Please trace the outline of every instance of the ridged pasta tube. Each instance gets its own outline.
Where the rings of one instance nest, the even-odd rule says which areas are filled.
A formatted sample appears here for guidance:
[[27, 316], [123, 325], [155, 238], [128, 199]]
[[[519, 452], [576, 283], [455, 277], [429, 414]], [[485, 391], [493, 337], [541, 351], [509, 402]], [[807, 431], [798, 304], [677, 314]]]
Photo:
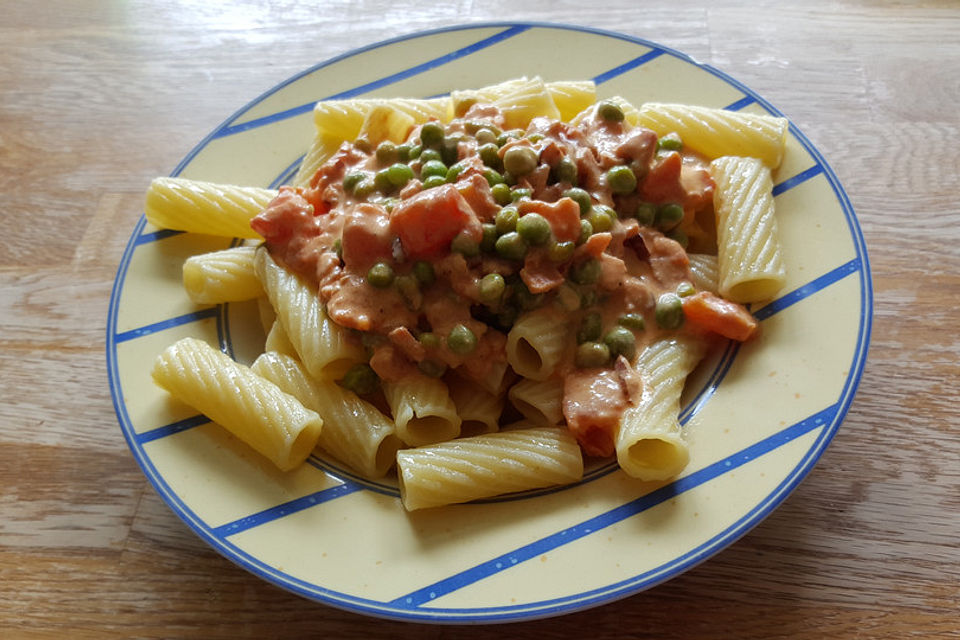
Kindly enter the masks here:
[[499, 418], [504, 406], [504, 400], [502, 394], [491, 393], [482, 388], [478, 387], [476, 383], [459, 378], [452, 378], [447, 381], [450, 397], [456, 407], [456, 411], [461, 420], [460, 435], [464, 437], [496, 432], [499, 428]]
[[777, 228], [770, 170], [755, 158], [724, 157], [713, 161], [710, 167], [716, 185], [714, 200], [717, 224], [719, 274], [719, 293], [726, 298], [741, 303], [755, 302], [770, 299], [785, 285], [786, 277]]
[[717, 257], [709, 254], [688, 254], [692, 279], [692, 283], [698, 291], [707, 291], [715, 293], [718, 291], [719, 275], [719, 266]]
[[545, 86], [560, 114], [560, 120], [568, 121], [596, 101], [596, 87], [593, 81], [562, 81], [546, 82]]
[[300, 363], [291, 357], [276, 353], [264, 353], [252, 365], [253, 370], [299, 400], [308, 408], [317, 412], [324, 419], [324, 427], [320, 434], [319, 446], [367, 478], [381, 478], [394, 465], [396, 453], [401, 445], [393, 422], [373, 405], [331, 381], [322, 381], [311, 378]]
[[560, 312], [550, 308], [544, 308], [521, 315], [508, 333], [506, 349], [508, 362], [517, 374], [533, 380], [545, 380], [552, 374], [560, 360], [566, 345], [568, 330], [566, 321]]
[[342, 141], [354, 141], [360, 133], [367, 116], [374, 107], [386, 105], [408, 115], [417, 123], [423, 123], [433, 119], [448, 121], [450, 98], [419, 99], [401, 98], [388, 100], [372, 98], [322, 101], [315, 104], [314, 119], [316, 129]]
[[296, 349], [290, 341], [288, 336], [281, 322], [275, 320], [266, 337], [264, 348], [265, 352], [272, 352], [297, 358], [298, 356]]
[[197, 304], [216, 304], [253, 299], [263, 294], [263, 289], [254, 271], [254, 263], [255, 247], [241, 246], [218, 251], [192, 256], [185, 261], [182, 272], [183, 283], [190, 300]]
[[465, 502], [506, 493], [577, 482], [583, 477], [583, 462], [579, 446], [568, 430], [548, 427], [499, 432], [470, 438], [463, 438], [426, 447], [402, 450], [397, 454], [398, 474], [402, 501], [407, 511]]
[[653, 130], [660, 136], [673, 132], [679, 133], [684, 145], [712, 159], [727, 155], [760, 158], [770, 169], [779, 166], [783, 156], [788, 125], [787, 119], [778, 117], [691, 105], [658, 103], [646, 103], [640, 108], [638, 124]]
[[145, 205], [145, 214], [148, 221], [157, 227], [227, 237], [260, 238], [259, 234], [250, 228], [250, 220], [262, 211], [277, 194], [276, 190], [220, 184], [182, 178], [161, 177], [153, 180], [147, 191]]
[[402, 379], [396, 382], [383, 383], [383, 389], [387, 402], [390, 407], [399, 437], [406, 445], [419, 446], [443, 441], [458, 437], [460, 432], [461, 422], [446, 385], [440, 380], [417, 374]]
[[644, 386], [641, 400], [636, 404], [627, 407], [622, 416], [616, 443], [616, 452], [619, 465], [630, 476], [644, 480], [661, 480], [674, 477], [685, 467], [689, 459], [689, 452], [678, 421], [680, 397], [687, 377], [703, 356], [703, 345], [694, 338], [682, 336], [658, 340], [642, 351], [635, 365], [642, 377]]
[[311, 179], [319, 168], [337, 151], [342, 143], [340, 139], [320, 130], [316, 135], [312, 144], [301, 163], [297, 173], [292, 182], [294, 187], [305, 187], [309, 185]]
[[314, 448], [322, 431], [323, 421], [317, 413], [306, 408], [294, 397], [218, 350], [195, 338], [184, 338], [164, 350], [156, 359], [152, 372], [154, 381], [178, 399], [192, 406], [267, 458], [282, 470], [287, 471], [301, 464]]
[[352, 365], [364, 360], [362, 347], [348, 338], [347, 331], [328, 318], [323, 308], [316, 290], [308, 285], [296, 275], [275, 262], [264, 246], [257, 250], [255, 261], [255, 270], [277, 314], [279, 320], [309, 373], [316, 378], [336, 379], [343, 375]]
[[559, 424], [563, 419], [562, 407], [563, 393], [563, 380], [551, 379], [541, 381], [525, 379], [512, 386], [508, 393], [508, 397], [515, 408], [525, 417], [535, 424], [546, 426]]
[[503, 114], [506, 129], [525, 128], [534, 117], [543, 116], [559, 120], [560, 112], [545, 84], [540, 77], [523, 77], [475, 90], [453, 92], [451, 97], [453, 105], [464, 105], [476, 101], [490, 103], [499, 108]]

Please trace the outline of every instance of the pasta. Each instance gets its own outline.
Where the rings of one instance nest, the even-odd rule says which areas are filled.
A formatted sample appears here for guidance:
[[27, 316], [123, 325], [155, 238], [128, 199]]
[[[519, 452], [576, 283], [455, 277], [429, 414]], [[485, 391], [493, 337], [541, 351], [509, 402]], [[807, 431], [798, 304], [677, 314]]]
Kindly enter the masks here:
[[275, 191], [176, 179], [156, 179], [147, 192], [147, 218], [158, 226], [250, 239], [251, 244], [188, 259], [183, 285], [195, 304], [213, 304], [257, 298], [266, 348], [249, 369], [197, 340], [181, 341], [162, 354], [153, 368], [156, 382], [218, 422], [286, 470], [307, 457], [314, 445], [365, 478], [383, 478], [395, 468], [403, 505], [413, 511], [580, 480], [585, 457], [615, 459], [624, 473], [640, 480], [667, 480], [683, 472], [690, 455], [678, 418], [684, 382], [715, 341], [751, 339], [759, 327], [742, 303], [769, 298], [784, 282], [769, 174], [783, 156], [786, 120], [682, 105], [632, 104], [618, 96], [596, 102], [596, 87], [589, 81], [546, 82], [534, 76], [432, 99], [356, 99], [320, 102], [314, 109], [316, 134], [291, 185]]
[[770, 170], [758, 160], [752, 158], [724, 157], [713, 161], [711, 167], [717, 186], [714, 197], [718, 231], [719, 292], [725, 297], [736, 302], [756, 302], [768, 299], [783, 287], [786, 277], [780, 246], [775, 215]]
[[242, 365], [238, 364], [225, 354], [194, 338], [184, 338], [162, 352], [154, 364], [152, 375], [154, 381], [179, 399], [197, 409], [270, 460], [281, 470], [290, 470], [302, 463], [314, 448], [324, 423], [317, 413], [306, 408], [295, 398]]
[[583, 462], [576, 441], [564, 430], [556, 428], [535, 428], [508, 431], [454, 440], [427, 447], [399, 451], [397, 458], [401, 496], [406, 509], [412, 510], [464, 502], [500, 494], [574, 482], [583, 476]]

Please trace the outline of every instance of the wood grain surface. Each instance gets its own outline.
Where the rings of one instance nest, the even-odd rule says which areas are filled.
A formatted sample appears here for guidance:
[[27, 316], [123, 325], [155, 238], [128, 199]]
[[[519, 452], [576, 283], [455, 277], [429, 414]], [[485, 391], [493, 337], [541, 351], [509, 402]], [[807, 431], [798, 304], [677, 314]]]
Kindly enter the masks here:
[[[402, 2], [333, 0], [308, 4], [274, 0], [231, 3], [89, 0], [60, 2], [4, 1], [0, 13], [0, 189], [4, 197], [0, 243], [0, 638], [228, 638], [315, 637], [342, 638], [616, 638], [960, 638], [960, 322], [957, 311], [960, 294], [960, 3], [837, 0], [784, 3], [607, 1], [595, 10], [575, 1]], [[667, 584], [612, 604], [560, 618], [495, 627], [454, 628], [379, 621], [313, 603], [264, 582], [219, 556], [189, 530], [157, 496], [132, 458], [119, 429], [107, 384], [104, 344], [108, 300], [120, 257], [141, 211], [144, 189], [152, 177], [167, 174], [196, 142], [240, 106], [291, 75], [346, 50], [417, 30], [484, 20], [548, 20], [617, 30], [679, 49], [736, 77], [788, 114], [822, 151], [845, 186], [862, 225], [873, 268], [875, 315], [869, 360], [848, 418], [816, 468], [781, 508], [730, 548]]]

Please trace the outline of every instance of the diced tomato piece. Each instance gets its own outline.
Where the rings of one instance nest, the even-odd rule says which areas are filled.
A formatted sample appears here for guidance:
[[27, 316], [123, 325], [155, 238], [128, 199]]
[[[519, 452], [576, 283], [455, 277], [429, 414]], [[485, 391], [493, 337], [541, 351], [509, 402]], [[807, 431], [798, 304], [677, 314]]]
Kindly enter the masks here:
[[400, 238], [403, 248], [407, 255], [414, 259], [435, 257], [449, 250], [450, 243], [456, 235], [462, 231], [467, 232], [471, 238], [479, 242], [482, 237], [482, 229], [479, 221], [467, 202], [454, 185], [448, 184], [423, 191], [408, 199], [401, 201], [393, 210], [390, 216], [390, 228]]
[[543, 216], [549, 222], [555, 238], [559, 241], [576, 241], [580, 234], [580, 224], [579, 205], [570, 198], [562, 198], [553, 203], [536, 200], [524, 200], [519, 203], [519, 211], [521, 215], [528, 213], [537, 213]]
[[556, 288], [563, 284], [565, 280], [564, 276], [542, 251], [536, 251], [528, 254], [520, 274], [522, 280], [529, 290], [535, 294], [544, 293]]
[[496, 213], [500, 208], [494, 200], [488, 181], [480, 173], [473, 173], [465, 178], [461, 177], [456, 186], [458, 190], [468, 203], [479, 219], [486, 221], [492, 221]]
[[343, 261], [348, 266], [363, 270], [368, 268], [376, 262], [391, 257], [393, 237], [390, 227], [390, 219], [384, 208], [376, 205], [364, 203], [356, 206], [344, 222], [341, 241]]
[[684, 314], [687, 321], [707, 331], [714, 332], [727, 338], [743, 342], [754, 336], [759, 327], [757, 320], [741, 305], [724, 299], [710, 292], [703, 291], [684, 299], [683, 306]]
[[583, 255], [587, 255], [595, 258], [599, 258], [609, 245], [612, 239], [612, 235], [608, 232], [603, 232], [591, 235], [584, 244], [577, 248], [575, 256], [579, 257]]

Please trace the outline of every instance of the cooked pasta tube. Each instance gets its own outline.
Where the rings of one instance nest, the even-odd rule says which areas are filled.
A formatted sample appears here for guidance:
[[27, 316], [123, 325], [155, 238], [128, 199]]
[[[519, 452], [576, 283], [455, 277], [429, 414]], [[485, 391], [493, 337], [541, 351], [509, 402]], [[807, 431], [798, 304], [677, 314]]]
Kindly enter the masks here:
[[264, 209], [277, 194], [276, 190], [220, 184], [181, 178], [169, 178], [161, 177], [153, 180], [147, 191], [145, 206], [145, 214], [148, 221], [157, 227], [226, 237], [257, 238], [261, 237], [250, 226], [250, 220]]
[[548, 427], [498, 432], [470, 438], [463, 438], [419, 448], [402, 450], [397, 454], [398, 474], [402, 501], [407, 511], [465, 502], [506, 493], [577, 482], [583, 477], [583, 462], [579, 447], [568, 430]]
[[451, 96], [456, 116], [460, 116], [475, 102], [487, 102], [501, 109], [506, 129], [525, 128], [534, 117], [543, 116], [559, 119], [560, 113], [546, 85], [540, 77], [527, 78], [523, 77], [472, 91], [454, 91]]
[[558, 310], [545, 308], [525, 314], [519, 318], [508, 333], [506, 349], [508, 362], [517, 374], [533, 380], [545, 380], [552, 374], [560, 360], [566, 345], [568, 330], [566, 320]]
[[324, 427], [320, 434], [319, 446], [367, 478], [380, 478], [394, 465], [396, 453], [401, 445], [392, 421], [371, 404], [333, 382], [311, 378], [301, 364], [294, 358], [277, 353], [264, 353], [252, 365], [253, 370], [299, 400], [308, 408], [317, 412], [324, 419]]
[[417, 99], [401, 98], [386, 100], [374, 98], [320, 101], [316, 104], [314, 110], [314, 120], [317, 130], [342, 141], [355, 140], [360, 133], [367, 115], [377, 106], [386, 105], [410, 117], [417, 123], [423, 123], [433, 119], [448, 120], [450, 99], [445, 97], [430, 99]]
[[259, 248], [255, 257], [255, 270], [268, 296], [287, 335], [308, 371], [313, 377], [335, 379], [341, 377], [352, 365], [364, 360], [362, 346], [348, 338], [347, 330], [334, 323], [327, 317], [316, 291], [297, 276], [276, 263], [265, 248]]
[[456, 411], [461, 420], [460, 435], [464, 437], [484, 434], [497, 431], [499, 427], [499, 418], [504, 406], [504, 400], [502, 394], [495, 394], [477, 386], [474, 382], [457, 377], [451, 376], [447, 381], [450, 397], [456, 407]]
[[678, 420], [680, 398], [686, 378], [703, 356], [703, 345], [694, 338], [678, 336], [659, 340], [642, 351], [635, 365], [642, 377], [644, 386], [641, 399], [637, 404], [629, 406], [623, 413], [616, 442], [616, 452], [619, 465], [630, 476], [644, 480], [661, 480], [676, 476], [686, 465], [690, 456]]
[[255, 248], [248, 246], [240, 246], [223, 250], [192, 256], [184, 262], [182, 274], [184, 287], [191, 300], [197, 304], [216, 304], [253, 299], [263, 294], [263, 289], [253, 267]]
[[646, 103], [639, 110], [638, 124], [653, 130], [660, 136], [676, 132], [682, 140], [684, 145], [712, 159], [724, 156], [747, 156], [761, 159], [768, 167], [775, 168], [780, 165], [785, 149], [785, 141], [789, 123], [785, 118], [706, 107], [680, 104]]
[[338, 149], [341, 144], [342, 140], [323, 131], [318, 131], [310, 148], [301, 163], [297, 173], [291, 184], [296, 187], [305, 187], [309, 185], [311, 179], [317, 171]]
[[267, 334], [265, 341], [264, 350], [267, 352], [272, 352], [297, 358], [296, 349], [291, 342], [281, 322], [275, 320], [270, 330]]
[[596, 86], [594, 81], [562, 81], [546, 82], [545, 86], [560, 114], [560, 119], [568, 121], [596, 101]]
[[741, 303], [756, 302], [772, 298], [786, 283], [786, 272], [782, 256], [775, 213], [770, 170], [755, 158], [724, 157], [713, 161], [710, 166], [716, 185], [714, 200], [717, 222], [719, 277], [719, 293], [727, 299]]
[[535, 424], [545, 426], [558, 424], [563, 420], [562, 405], [564, 387], [562, 379], [551, 379], [540, 381], [525, 379], [512, 386], [508, 393], [508, 397], [515, 408], [525, 417]]
[[156, 359], [152, 372], [154, 381], [178, 399], [192, 406], [267, 458], [282, 470], [287, 471], [301, 464], [314, 448], [322, 431], [323, 421], [317, 413], [306, 408], [294, 397], [218, 350], [195, 338], [184, 338], [164, 350]]
[[719, 281], [719, 268], [717, 256], [706, 254], [688, 254], [692, 279], [692, 284], [700, 291], [709, 291], [715, 293], [718, 291]]
[[391, 410], [399, 437], [406, 445], [419, 446], [456, 438], [460, 434], [461, 420], [451, 399], [447, 387], [442, 381], [419, 374], [415, 374], [397, 381], [383, 384], [384, 395]]

